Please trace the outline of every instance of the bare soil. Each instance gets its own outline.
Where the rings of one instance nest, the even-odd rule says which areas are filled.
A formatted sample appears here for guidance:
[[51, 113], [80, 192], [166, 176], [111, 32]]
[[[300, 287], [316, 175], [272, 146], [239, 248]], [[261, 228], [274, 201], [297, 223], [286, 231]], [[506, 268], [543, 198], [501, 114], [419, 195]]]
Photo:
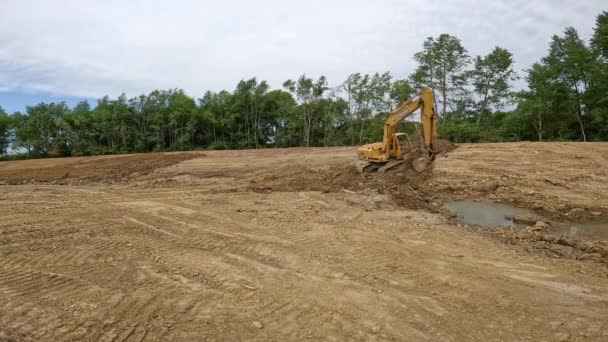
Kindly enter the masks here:
[[477, 228], [458, 223], [441, 209], [442, 202], [449, 199], [493, 200], [533, 208], [553, 219], [605, 219], [608, 215], [608, 143], [511, 143], [446, 146], [429, 171], [418, 175], [406, 165], [390, 174], [360, 174], [355, 170], [355, 148], [305, 148], [132, 155], [0, 162], [0, 197], [0, 341], [81, 340], [89, 341], [194, 340], [223, 341], [253, 340], [370, 341], [608, 341], [608, 271], [603, 241], [549, 240], [537, 227], [516, 231]]
[[52, 182], [56, 184], [72, 184], [98, 182], [108, 183], [117, 182], [124, 182], [135, 177], [144, 175], [153, 170], [177, 163], [188, 159], [205, 156], [200, 152], [189, 152], [185, 153], [154, 153], [123, 155], [45, 159], [35, 159], [0, 163], [0, 181], [9, 184], [19, 184], [41, 182]]

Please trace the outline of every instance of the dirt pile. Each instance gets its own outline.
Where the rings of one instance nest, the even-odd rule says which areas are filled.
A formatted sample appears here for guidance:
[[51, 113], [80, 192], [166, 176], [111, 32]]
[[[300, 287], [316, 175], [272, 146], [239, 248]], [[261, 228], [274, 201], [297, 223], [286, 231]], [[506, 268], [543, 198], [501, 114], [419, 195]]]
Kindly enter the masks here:
[[[397, 166], [385, 173], [370, 173], [360, 172], [357, 168], [358, 161], [352, 160], [328, 166], [314, 167], [294, 167], [290, 165], [280, 166], [277, 171], [269, 174], [260, 174], [250, 179], [249, 189], [257, 192], [278, 191], [309, 191], [338, 192], [342, 190], [348, 190], [358, 192], [374, 190], [380, 194], [389, 196], [397, 205], [411, 209], [434, 208], [439, 206], [440, 197], [431, 192], [423, 191], [422, 185], [433, 177], [434, 162], [423, 172], [419, 173], [414, 170], [412, 163], [416, 158], [420, 157], [420, 153], [414, 151], [406, 158], [406, 162]], [[438, 144], [438, 152], [436, 158], [444, 158], [448, 152], [454, 150], [457, 146], [451, 142], [440, 140]]]

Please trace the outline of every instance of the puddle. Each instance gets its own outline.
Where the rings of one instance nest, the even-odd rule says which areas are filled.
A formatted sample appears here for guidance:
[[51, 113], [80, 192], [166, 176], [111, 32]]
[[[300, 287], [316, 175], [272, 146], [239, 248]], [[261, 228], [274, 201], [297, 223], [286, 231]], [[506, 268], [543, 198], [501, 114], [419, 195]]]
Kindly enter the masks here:
[[[511, 227], [520, 228], [526, 225], [513, 222], [510, 217], [526, 214], [530, 214], [537, 217], [541, 220], [548, 221], [530, 209], [520, 208], [510, 205], [501, 203], [485, 202], [479, 202], [468, 200], [461, 201], [452, 201], [444, 203], [444, 208], [455, 214], [460, 221], [467, 224], [476, 225], [484, 227]], [[565, 235], [573, 239], [579, 238], [599, 240], [608, 240], [608, 222], [595, 222], [583, 223], [561, 222], [552, 222], [551, 232], [558, 236]]]
[[522, 226], [513, 222], [509, 217], [525, 214], [534, 214], [533, 211], [522, 208], [515, 207], [507, 204], [488, 202], [480, 202], [465, 200], [463, 201], [458, 201], [446, 202], [444, 205], [445, 208], [456, 215], [461, 222], [468, 224], [486, 227], [511, 227]]

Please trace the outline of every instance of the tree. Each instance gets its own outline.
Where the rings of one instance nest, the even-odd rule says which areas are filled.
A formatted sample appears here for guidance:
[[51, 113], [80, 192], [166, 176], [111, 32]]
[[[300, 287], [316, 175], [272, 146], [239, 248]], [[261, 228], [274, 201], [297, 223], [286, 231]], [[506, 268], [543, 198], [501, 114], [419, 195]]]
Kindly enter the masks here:
[[437, 78], [438, 67], [440, 63], [437, 48], [436, 40], [432, 37], [428, 37], [423, 43], [422, 51], [418, 52], [414, 54], [414, 60], [420, 64], [410, 77], [416, 88], [421, 88], [425, 86], [437, 88]]
[[590, 128], [596, 135], [596, 139], [604, 140], [608, 140], [608, 10], [597, 16], [596, 23], [590, 45], [594, 60], [591, 67], [589, 86], [586, 93], [586, 102], [590, 108], [589, 111], [592, 117]]
[[393, 109], [399, 106], [411, 98], [414, 93], [414, 90], [408, 81], [404, 79], [399, 80], [395, 80], [391, 86], [389, 97], [391, 98]]
[[516, 77], [513, 67], [513, 60], [511, 52], [501, 47], [495, 47], [492, 52], [483, 57], [477, 56], [474, 62], [474, 69], [470, 72], [470, 76], [474, 90], [479, 100], [477, 104], [478, 112], [477, 123], [479, 124], [482, 120], [483, 116], [488, 110], [490, 106], [499, 107], [512, 96], [510, 81], [514, 81]]
[[522, 117], [527, 117], [536, 132], [538, 141], [543, 141], [543, 134], [545, 130], [546, 117], [552, 114], [551, 107], [552, 107], [551, 96], [553, 93], [550, 70], [545, 66], [536, 62], [528, 72], [526, 79], [528, 83], [529, 90], [520, 92], [518, 96], [519, 101], [518, 106], [518, 110]]
[[367, 74], [363, 75], [356, 73], [349, 76], [342, 86], [347, 95], [348, 111], [350, 119], [349, 128], [351, 139], [351, 144], [360, 144], [370, 136], [366, 133], [366, 129], [371, 129], [366, 124], [371, 120], [375, 118], [381, 113], [389, 112], [393, 106], [392, 101], [390, 96], [392, 88], [391, 76], [389, 72], [385, 72], [381, 74], [377, 73], [371, 76]]
[[168, 100], [168, 105], [167, 109], [169, 113], [170, 122], [169, 141], [170, 141], [169, 145], [171, 149], [183, 150], [192, 148], [190, 144], [192, 138], [196, 133], [196, 118], [197, 108], [194, 99], [186, 95], [183, 90], [179, 89], [172, 93]]
[[94, 153], [116, 153], [129, 151], [129, 140], [131, 140], [128, 134], [133, 131], [129, 124], [132, 118], [125, 94], [121, 94], [115, 101], [106, 96], [100, 99], [96, 107], [91, 114], [91, 118], [92, 124], [95, 129], [95, 134], [98, 147]]
[[236, 124], [233, 115], [231, 115], [231, 109], [233, 105], [234, 98], [230, 92], [224, 90], [217, 93], [208, 91], [199, 100], [200, 109], [204, 118], [209, 124], [211, 138], [212, 144], [214, 148], [225, 148], [228, 142], [234, 144], [232, 139]]
[[35, 155], [46, 156], [50, 153], [59, 154], [65, 150], [63, 139], [60, 139], [62, 134], [60, 125], [58, 127], [58, 121], [67, 115], [69, 109], [65, 103], [51, 103], [49, 104], [43, 103], [33, 106], [26, 106], [26, 115], [19, 115], [15, 117], [17, 124], [15, 133], [16, 137], [16, 147], [23, 147]]
[[283, 87], [293, 95], [298, 103], [301, 113], [301, 118], [303, 125], [303, 130], [304, 146], [310, 146], [311, 136], [313, 133], [313, 120], [316, 113], [314, 106], [314, 103], [321, 99], [326, 90], [328, 90], [326, 77], [321, 75], [317, 81], [315, 81], [311, 78], [307, 78], [306, 75], [301, 75], [297, 81], [288, 80], [283, 83]]
[[604, 62], [608, 62], [608, 11], [603, 11], [596, 19], [596, 24], [593, 35], [591, 41], [591, 48], [596, 51], [599, 56], [601, 56]]
[[0, 107], [0, 155], [5, 154], [9, 144], [9, 133], [11, 129], [12, 123], [11, 117]]
[[469, 58], [468, 53], [457, 37], [446, 34], [442, 34], [437, 38], [429, 37], [423, 44], [423, 50], [415, 54], [414, 58], [419, 64], [411, 78], [417, 89], [426, 86], [432, 87], [438, 91], [440, 95], [440, 101], [442, 105], [441, 118], [446, 116], [449, 99], [451, 94], [460, 90], [466, 83], [466, 73], [464, 69], [469, 63]]
[[550, 46], [549, 55], [542, 61], [555, 71], [556, 81], [568, 86], [571, 90], [568, 103], [572, 111], [576, 116], [580, 129], [583, 141], [587, 141], [583, 120], [584, 111], [585, 105], [583, 100], [589, 84], [589, 77], [591, 69], [593, 57], [590, 51], [578, 34], [575, 28], [569, 27], [564, 32], [564, 37], [554, 35]]

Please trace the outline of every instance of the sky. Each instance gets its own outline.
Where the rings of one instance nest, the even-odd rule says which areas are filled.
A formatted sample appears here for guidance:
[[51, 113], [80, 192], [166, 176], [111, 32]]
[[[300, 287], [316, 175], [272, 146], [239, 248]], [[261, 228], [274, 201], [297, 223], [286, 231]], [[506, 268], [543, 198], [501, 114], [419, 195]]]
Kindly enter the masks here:
[[378, 0], [266, 0], [248, 1], [226, 0], [53, 0], [1, 0], [0, 5], [0, 106], [9, 112], [24, 109], [25, 105], [46, 101], [67, 101], [69, 105], [86, 98], [93, 104], [97, 98], [107, 95], [114, 97], [124, 92], [131, 97], [157, 89], [182, 88], [192, 96], [199, 97], [207, 90], [233, 90], [239, 80], [252, 77], [266, 80], [277, 89], [286, 80], [304, 74], [310, 77], [327, 76], [330, 84], [337, 87], [352, 72], [370, 73], [388, 71], [398, 78], [406, 78], [417, 66], [411, 56], [420, 49], [426, 37], [449, 33], [460, 38], [471, 55], [488, 54], [496, 45], [509, 49], [514, 55], [516, 71], [523, 77], [523, 71], [546, 54], [551, 35], [560, 33], [568, 26], [574, 26], [585, 40], [591, 36], [597, 14], [608, 9], [605, 0], [497, 0], [493, 1], [463, 0], [440, 1]]

